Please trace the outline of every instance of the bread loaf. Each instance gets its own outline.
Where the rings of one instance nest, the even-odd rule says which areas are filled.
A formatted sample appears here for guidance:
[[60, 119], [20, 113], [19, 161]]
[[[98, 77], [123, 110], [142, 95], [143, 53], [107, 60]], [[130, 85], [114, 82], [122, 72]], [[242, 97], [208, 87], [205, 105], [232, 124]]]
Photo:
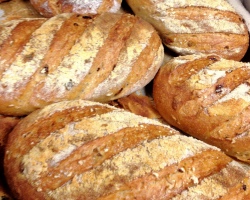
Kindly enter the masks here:
[[211, 53], [219, 55], [224, 58], [228, 59], [241, 60], [247, 51], [249, 43], [249, 38], [247, 26], [243, 21], [241, 17], [229, 3], [225, 0], [204, 0], [200, 1], [194, 0], [170, 0], [166, 1], [154, 0], [127, 0], [127, 2], [135, 14], [141, 17], [152, 24], [157, 29], [161, 36], [164, 44], [169, 48], [181, 55], [195, 54], [204, 53], [209, 54]]
[[153, 79], [163, 61], [164, 53], [162, 42], [157, 32], [150, 24], [139, 18], [129, 14], [124, 14], [106, 13], [92, 17], [87, 17], [75, 14], [67, 13], [55, 16], [49, 19], [42, 18], [36, 19], [25, 19], [13, 20], [0, 25], [0, 61], [1, 65], [0, 70], [0, 114], [11, 115], [25, 115], [50, 103], [63, 100], [82, 99], [104, 102], [125, 96], [143, 87]]
[[250, 163], [250, 138], [249, 134], [250, 128], [250, 95], [249, 91], [250, 69], [250, 63], [246, 63], [224, 59], [214, 55], [192, 55], [188, 56], [182, 56], [174, 58], [161, 68], [154, 81], [153, 93], [154, 101], [159, 112], [168, 123], [193, 136], [220, 148], [228, 154], [246, 162]]
[[1, 3], [0, 4], [0, 22], [16, 19], [20, 18], [24, 18], [28, 17], [31, 18], [35, 18], [42, 17], [34, 8], [31, 4], [29, 0], [11, 0]]
[[43, 199], [155, 199], [213, 199], [233, 197], [239, 199], [250, 195], [249, 168], [238, 162], [234, 161], [223, 153], [217, 148], [187, 136], [180, 135], [177, 131], [152, 119], [145, 118], [115, 107], [95, 102], [81, 100], [65, 101], [49, 105], [40, 110], [35, 111], [23, 119], [14, 129], [9, 136], [6, 149], [4, 166], [6, 179], [16, 199]]
[[121, 6], [121, 0], [94, 0], [96, 1], [90, 0], [56, 0], [58, 1], [52, 0], [30, 0], [31, 3], [36, 10], [42, 15], [46, 17], [50, 17], [63, 13], [75, 13], [83, 15], [93, 15], [102, 13], [107, 12], [117, 12], [120, 10]]

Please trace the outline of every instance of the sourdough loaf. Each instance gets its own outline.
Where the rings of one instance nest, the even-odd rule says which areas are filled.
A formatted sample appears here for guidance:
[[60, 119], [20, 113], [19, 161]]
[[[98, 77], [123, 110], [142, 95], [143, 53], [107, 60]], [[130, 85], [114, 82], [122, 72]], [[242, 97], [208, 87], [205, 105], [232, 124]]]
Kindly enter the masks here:
[[169, 48], [181, 55], [205, 53], [207, 54], [212, 53], [216, 54], [228, 59], [241, 60], [247, 51], [249, 43], [249, 38], [247, 26], [243, 21], [241, 17], [229, 3], [225, 0], [204, 0], [200, 1], [194, 0], [170, 0], [166, 1], [154, 0], [125, 0], [129, 5], [135, 14], [141, 17], [152, 24], [157, 29], [161, 36], [164, 44]]
[[46, 17], [50, 17], [63, 13], [75, 13], [83, 15], [93, 15], [102, 13], [107, 12], [114, 12], [114, 13], [119, 11], [121, 7], [121, 0], [30, 0], [31, 3], [36, 10], [42, 15]]
[[96, 101], [105, 102], [125, 96], [147, 85], [154, 77], [163, 61], [164, 53], [162, 42], [157, 32], [150, 24], [139, 18], [129, 14], [106, 13], [92, 17], [87, 17], [80, 15], [69, 13], [64, 13], [48, 19], [43, 18], [33, 19], [22, 19], [9, 21], [0, 25], [0, 97], [0, 114], [11, 115], [24, 115], [29, 113], [36, 109], [53, 102], [64, 100], [79, 99], [86, 99]]
[[16, 199], [43, 199], [153, 199], [210, 199], [248, 198], [250, 194], [250, 187], [248, 167], [231, 159], [217, 148], [192, 138], [183, 135], [168, 126], [153, 120], [104, 104], [81, 100], [64, 101], [49, 105], [32, 113], [19, 122], [9, 136], [6, 148], [4, 165], [6, 179]]
[[154, 80], [153, 95], [155, 104], [159, 112], [168, 123], [197, 138], [222, 149], [228, 154], [246, 162], [250, 163], [250, 137], [249, 133], [250, 129], [250, 95], [249, 91], [250, 69], [250, 63], [245, 63], [231, 60], [227, 60], [215, 55], [190, 55], [188, 56], [182, 56], [174, 58], [162, 67]]

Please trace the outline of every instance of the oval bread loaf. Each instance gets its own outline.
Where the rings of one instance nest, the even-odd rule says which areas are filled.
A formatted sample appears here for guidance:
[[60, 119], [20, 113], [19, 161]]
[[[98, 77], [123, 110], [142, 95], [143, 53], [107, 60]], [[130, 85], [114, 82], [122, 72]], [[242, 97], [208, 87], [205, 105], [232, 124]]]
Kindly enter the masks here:
[[181, 55], [205, 53], [208, 54], [213, 53], [228, 59], [241, 60], [247, 51], [249, 43], [249, 38], [247, 26], [243, 21], [241, 17], [229, 3], [225, 0], [204, 0], [200, 1], [194, 0], [170, 0], [166, 1], [154, 0], [126, 0], [134, 13], [152, 24], [157, 29], [161, 36], [164, 44], [169, 48]]
[[64, 101], [47, 106], [30, 114], [19, 123], [10, 134], [6, 148], [4, 166], [6, 178], [15, 198], [28, 200], [41, 199], [137, 199], [199, 199], [227, 199], [249, 197], [250, 193], [249, 168], [231, 159], [217, 148], [187, 136], [180, 135], [177, 131], [159, 122], [104, 104], [81, 100]]
[[192, 55], [188, 56], [182, 56], [174, 58], [162, 67], [154, 80], [153, 93], [154, 101], [159, 112], [168, 123], [195, 137], [220, 148], [228, 154], [246, 162], [250, 163], [250, 137], [249, 133], [250, 129], [250, 95], [249, 91], [250, 69], [250, 63], [246, 63], [224, 59], [214, 55]]
[[75, 13], [83, 15], [93, 15], [102, 13], [107, 12], [114, 12], [114, 13], [119, 11], [121, 7], [121, 0], [55, 0], [30, 0], [31, 3], [36, 10], [42, 15], [46, 17], [52, 17], [58, 14], [65, 13]]
[[29, 113], [36, 109], [53, 102], [64, 100], [81, 99], [86, 99], [96, 101], [105, 102], [125, 96], [143, 87], [153, 79], [163, 61], [164, 55], [163, 45], [159, 36], [155, 29], [148, 23], [141, 19], [130, 14], [106, 13], [92, 17], [87, 17], [80, 15], [69, 13], [64, 13], [48, 19], [27, 19], [13, 20], [0, 25], [0, 97], [0, 114], [11, 115], [24, 115]]

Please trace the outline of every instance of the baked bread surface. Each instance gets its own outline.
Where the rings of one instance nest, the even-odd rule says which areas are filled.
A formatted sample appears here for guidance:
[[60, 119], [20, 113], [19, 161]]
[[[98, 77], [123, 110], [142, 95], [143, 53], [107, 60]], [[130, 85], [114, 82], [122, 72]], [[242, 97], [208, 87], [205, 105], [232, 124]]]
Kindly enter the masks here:
[[100, 14], [106, 12], [112, 12], [114, 13], [119, 11], [121, 7], [121, 0], [30, 0], [31, 3], [36, 10], [43, 16], [48, 17], [52, 17], [58, 14], [65, 13], [73, 13], [85, 15], [91, 15]]
[[69, 13], [64, 13], [48, 19], [44, 18], [34, 18], [14, 20], [4, 23], [0, 25], [0, 60], [1, 64], [0, 71], [0, 113], [7, 115], [25, 115], [48, 104], [62, 100], [85, 99], [96, 101], [105, 102], [125, 96], [143, 87], [153, 79], [163, 61], [164, 53], [162, 42], [157, 32], [150, 24], [139, 18], [129, 14], [106, 13], [96, 16], [90, 17]]
[[42, 17], [31, 4], [29, 0], [6, 0], [8, 1], [1, 2], [0, 5], [0, 22], [16, 19], [21, 18], [33, 18]]
[[[4, 158], [5, 146], [7, 141], [8, 135], [20, 120], [19, 118], [13, 117], [4, 116], [0, 115], [0, 174], [3, 174], [3, 162]], [[1, 177], [3, 177], [2, 175]]]
[[3, 200], [11, 200], [13, 199], [11, 195], [7, 184], [6, 183], [4, 176], [4, 172], [3, 165], [4, 160], [5, 146], [7, 141], [8, 135], [20, 120], [19, 118], [13, 117], [4, 116], [0, 115], [0, 178], [0, 199]]
[[220, 148], [228, 154], [248, 163], [250, 162], [250, 153], [249, 149], [250, 141], [249, 133], [250, 127], [250, 111], [249, 107], [250, 101], [249, 88], [250, 68], [250, 64], [231, 60], [227, 60], [215, 55], [192, 55], [176, 57], [162, 67], [154, 80], [153, 95], [156, 107], [159, 112], [168, 123], [193, 136]]
[[7, 144], [4, 163], [6, 179], [16, 199], [22, 199], [147, 199], [218, 199], [222, 197], [227, 198], [229, 193], [233, 198], [245, 197], [249, 196], [250, 187], [248, 167], [231, 159], [215, 147], [209, 145], [190, 137], [184, 136], [168, 126], [151, 119], [145, 118], [115, 107], [95, 102], [77, 100], [73, 101], [64, 101], [46, 106], [42, 109], [35, 111], [20, 121], [10, 134]]
[[203, 53], [208, 54], [213, 53], [227, 59], [240, 60], [244, 57], [249, 45], [249, 36], [247, 27], [242, 18], [226, 0], [204, 0], [200, 1], [194, 0], [170, 0], [166, 1], [154, 0], [126, 0], [126, 1], [136, 15], [141, 17], [152, 24], [158, 31], [163, 41], [166, 46], [180, 55], [198, 54]]

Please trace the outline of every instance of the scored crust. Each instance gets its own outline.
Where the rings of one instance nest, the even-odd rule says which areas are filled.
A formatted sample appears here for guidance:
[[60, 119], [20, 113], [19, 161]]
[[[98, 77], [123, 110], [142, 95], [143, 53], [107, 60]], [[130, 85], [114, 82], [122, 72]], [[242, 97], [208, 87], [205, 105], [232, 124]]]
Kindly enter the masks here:
[[0, 113], [7, 115], [25, 115], [36, 109], [51, 103], [63, 100], [82, 99], [104, 102], [122, 97], [140, 89], [150, 82], [154, 77], [163, 61], [164, 55], [164, 50], [161, 40], [156, 31], [150, 24], [139, 18], [130, 14], [124, 14], [106, 13], [92, 17], [86, 17], [75, 14], [66, 13], [58, 15], [49, 19], [24, 19], [14, 20], [1, 24], [0, 29], [0, 42], [1, 46], [0, 51], [0, 60], [1, 64], [0, 71]]
[[249, 195], [250, 187], [248, 170], [241, 164], [228, 157], [217, 148], [190, 137], [184, 136], [177, 131], [159, 122], [108, 105], [80, 100], [55, 103], [33, 112], [21, 121], [10, 134], [7, 145], [4, 164], [7, 181], [16, 198], [21, 199], [119, 199], [125, 198], [134, 199], [163, 199], [175, 197], [177, 199], [190, 199], [197, 195], [202, 198], [211, 199], [225, 196], [229, 192], [236, 197]]
[[216, 55], [192, 55], [188, 56], [181, 56], [173, 59], [160, 69], [154, 80], [153, 95], [156, 107], [159, 112], [168, 123], [191, 135], [215, 146], [219, 147], [228, 154], [246, 162], [250, 163], [250, 150], [249, 152], [250, 139], [249, 132], [250, 128], [249, 124], [250, 108], [249, 84], [250, 76], [250, 64], [236, 61], [223, 59]]
[[166, 1], [152, 0], [126, 0], [136, 15], [151, 23], [158, 31], [164, 44], [173, 51], [180, 55], [201, 54], [199, 53], [209, 54], [213, 53], [219, 55], [224, 58], [236, 60], [240, 60], [244, 57], [249, 45], [249, 36], [247, 27], [242, 18], [226, 0], [204, 0], [200, 1], [194, 0], [170, 0]]

